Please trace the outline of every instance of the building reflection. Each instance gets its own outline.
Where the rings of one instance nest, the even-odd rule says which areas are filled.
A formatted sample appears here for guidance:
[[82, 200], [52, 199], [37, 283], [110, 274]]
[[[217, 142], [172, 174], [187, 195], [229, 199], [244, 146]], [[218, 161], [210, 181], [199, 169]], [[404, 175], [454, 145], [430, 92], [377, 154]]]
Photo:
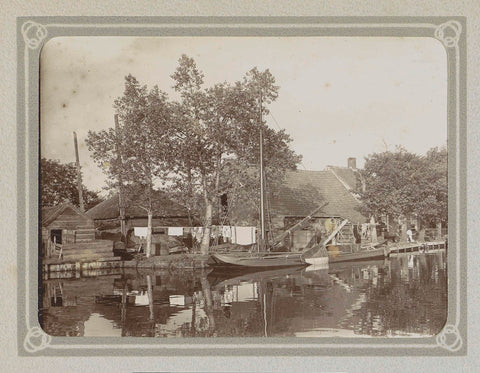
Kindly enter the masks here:
[[249, 337], [316, 336], [372, 336], [433, 335], [439, 332], [445, 323], [447, 310], [446, 265], [444, 252], [427, 255], [408, 254], [383, 261], [336, 264], [327, 269], [312, 270], [308, 268], [269, 271], [246, 274], [238, 274], [200, 271], [122, 271], [116, 274], [98, 275], [93, 272], [86, 277], [69, 279], [49, 279], [43, 281], [43, 308], [40, 313], [40, 320], [46, 332], [56, 336], [118, 335], [140, 337]]

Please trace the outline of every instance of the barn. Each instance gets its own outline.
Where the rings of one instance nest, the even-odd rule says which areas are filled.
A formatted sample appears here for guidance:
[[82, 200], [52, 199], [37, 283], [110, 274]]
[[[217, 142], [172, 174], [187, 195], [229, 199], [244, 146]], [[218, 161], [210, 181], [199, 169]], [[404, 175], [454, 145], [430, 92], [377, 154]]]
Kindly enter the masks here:
[[[193, 225], [187, 208], [174, 201], [161, 191], [154, 191], [152, 204], [153, 206], [153, 227], [188, 227]], [[120, 219], [119, 196], [116, 194], [95, 206], [85, 213], [94, 222], [95, 227], [100, 230], [104, 230], [120, 226]], [[147, 227], [147, 215], [146, 210], [133, 202], [130, 202], [125, 209], [125, 217], [126, 229], [128, 230], [134, 227]], [[131, 201], [138, 200], [134, 196]]]
[[112, 245], [112, 241], [95, 240], [95, 233], [94, 220], [90, 218], [69, 202], [64, 203], [51, 207], [43, 207], [41, 213], [42, 255], [46, 258], [57, 256], [63, 259], [95, 259], [98, 257], [106, 257], [113, 256]]

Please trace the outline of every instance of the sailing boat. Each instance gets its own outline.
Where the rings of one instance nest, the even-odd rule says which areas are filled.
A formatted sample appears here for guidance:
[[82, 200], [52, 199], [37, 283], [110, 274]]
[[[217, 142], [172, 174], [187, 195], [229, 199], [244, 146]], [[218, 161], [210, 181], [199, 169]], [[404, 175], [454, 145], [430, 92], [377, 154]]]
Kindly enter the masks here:
[[[306, 264], [302, 257], [301, 253], [289, 252], [270, 252], [267, 247], [265, 224], [264, 197], [264, 180], [263, 157], [263, 133], [261, 127], [260, 130], [260, 219], [260, 225], [261, 235], [258, 244], [258, 252], [232, 252], [224, 254], [220, 253], [211, 253], [208, 264], [215, 267], [234, 268], [240, 268], [245, 267], [250, 268], [254, 267], [259, 268], [269, 268], [273, 267], [278, 268], [296, 266], [305, 266]], [[262, 106], [260, 97], [260, 123], [262, 123]]]

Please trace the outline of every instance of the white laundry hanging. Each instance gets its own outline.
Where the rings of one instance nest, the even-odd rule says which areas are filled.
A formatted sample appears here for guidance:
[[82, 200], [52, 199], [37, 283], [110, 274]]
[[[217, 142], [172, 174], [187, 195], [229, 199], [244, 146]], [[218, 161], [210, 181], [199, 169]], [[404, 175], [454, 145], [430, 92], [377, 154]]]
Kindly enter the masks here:
[[183, 236], [183, 227], [169, 227], [168, 230], [168, 235], [171, 236]]
[[145, 237], [147, 236], [148, 228], [146, 227], [134, 227], [134, 235], [138, 237]]

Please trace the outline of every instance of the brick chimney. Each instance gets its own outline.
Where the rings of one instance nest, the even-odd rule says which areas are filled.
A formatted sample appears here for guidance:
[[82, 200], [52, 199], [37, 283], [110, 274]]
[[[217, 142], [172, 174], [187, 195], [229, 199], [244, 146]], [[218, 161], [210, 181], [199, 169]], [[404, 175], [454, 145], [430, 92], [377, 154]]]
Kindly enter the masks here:
[[354, 157], [349, 157], [348, 160], [348, 168], [352, 169], [356, 169], [356, 158]]

